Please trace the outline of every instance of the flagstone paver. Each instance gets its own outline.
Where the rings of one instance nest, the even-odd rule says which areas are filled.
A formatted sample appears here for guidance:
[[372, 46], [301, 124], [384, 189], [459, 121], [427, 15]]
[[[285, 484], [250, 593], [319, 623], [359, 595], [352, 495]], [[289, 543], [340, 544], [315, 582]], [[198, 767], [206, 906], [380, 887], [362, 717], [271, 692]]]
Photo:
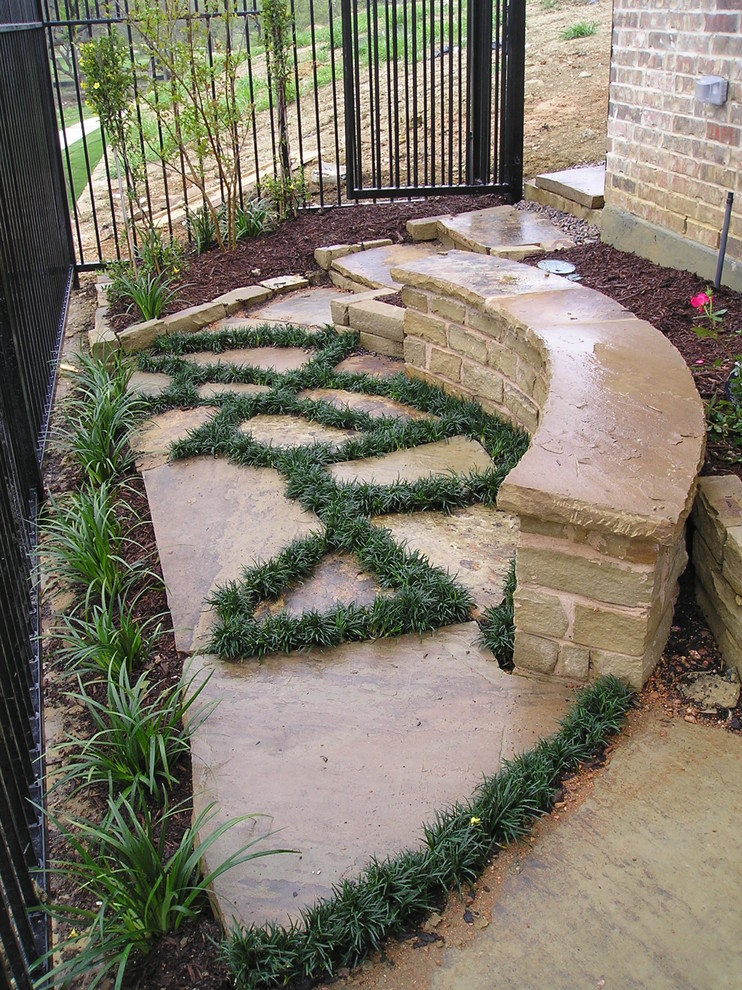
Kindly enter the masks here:
[[412, 482], [429, 476], [463, 475], [483, 471], [493, 466], [493, 461], [479, 443], [466, 437], [455, 437], [451, 439], [426, 444], [376, 457], [372, 457], [333, 464], [328, 469], [337, 482], [373, 482], [377, 484], [390, 484], [398, 480]]
[[207, 351], [184, 355], [185, 359], [202, 367], [213, 364], [230, 364], [253, 367], [265, 370], [272, 370], [281, 373], [300, 369], [313, 358], [311, 352], [295, 347], [255, 347], [257, 348], [231, 349], [219, 353]]
[[252, 435], [253, 439], [259, 442], [279, 447], [307, 446], [316, 443], [324, 443], [336, 448], [340, 446], [349, 438], [358, 434], [353, 430], [328, 426], [293, 415], [277, 415], [259, 414], [240, 424], [239, 432]]
[[209, 612], [206, 600], [217, 585], [239, 578], [244, 566], [249, 566], [259, 559], [270, 559], [294, 539], [324, 530], [320, 520], [284, 495], [284, 481], [275, 470], [237, 466], [224, 459], [201, 457], [171, 463], [143, 472], [178, 649], [187, 652], [193, 647], [194, 632], [202, 612]]
[[157, 397], [171, 385], [173, 380], [171, 376], [160, 373], [151, 373], [139, 371], [135, 371], [131, 376], [127, 391], [148, 397]]
[[452, 217], [440, 218], [438, 226], [445, 243], [446, 235], [456, 247], [479, 253], [486, 253], [519, 260], [531, 254], [574, 246], [574, 242], [546, 218], [508, 206], [498, 206], [490, 209], [475, 211]]
[[348, 255], [333, 261], [332, 271], [337, 272], [341, 277], [357, 284], [372, 288], [389, 288], [398, 289], [402, 286], [391, 276], [391, 269], [417, 261], [436, 253], [440, 250], [439, 246], [428, 244], [400, 244], [380, 247]]
[[431, 511], [378, 516], [372, 519], [373, 524], [389, 529], [397, 542], [407, 543], [409, 547], [425, 554], [433, 565], [448, 571], [457, 581], [471, 592], [480, 612], [500, 604], [504, 595], [504, 585], [511, 562], [515, 555], [518, 536], [518, 517], [495, 510], [491, 506], [475, 505], [455, 510], [451, 515]]
[[404, 361], [373, 353], [353, 354], [339, 363], [336, 367], [337, 372], [348, 372], [354, 374], [364, 374], [377, 378], [383, 378], [390, 377], [404, 371]]
[[326, 402], [339, 409], [350, 409], [356, 412], [364, 412], [373, 418], [389, 417], [404, 422], [412, 420], [427, 419], [433, 418], [428, 414], [385, 396], [377, 396], [343, 390], [320, 388], [302, 391], [298, 394], [298, 398]]
[[197, 387], [197, 391], [200, 397], [206, 399], [227, 394], [257, 395], [266, 393], [270, 391], [270, 387], [247, 383], [243, 383], [235, 382], [231, 383], [215, 382], [207, 382]]
[[132, 448], [136, 454], [136, 466], [139, 471], [145, 471], [166, 463], [169, 457], [170, 448], [173, 443], [183, 438], [191, 431], [203, 425], [213, 418], [217, 411], [214, 407], [203, 406], [189, 409], [172, 409], [152, 417], [143, 423], [132, 440]]
[[331, 308], [331, 301], [347, 294], [335, 288], [316, 287], [277, 298], [250, 313], [253, 318], [290, 323], [295, 325], [321, 327], [333, 323]]
[[314, 610], [321, 612], [329, 611], [338, 603], [346, 604], [355, 603], [360, 606], [371, 605], [379, 594], [388, 594], [373, 575], [361, 568], [355, 557], [346, 554], [330, 553], [320, 561], [312, 574], [273, 601], [262, 603], [255, 611], [255, 618], [260, 619], [270, 614], [276, 614], [284, 610], [291, 615], [297, 616], [307, 611]]
[[194, 812], [218, 801], [218, 816], [210, 826], [250, 811], [267, 815], [241, 823], [206, 853], [207, 869], [249, 839], [275, 831], [265, 842], [265, 848], [290, 848], [299, 853], [266, 857], [231, 870], [213, 884], [222, 918], [256, 923], [297, 917], [300, 909], [331, 893], [331, 885], [362, 870], [372, 855], [383, 857], [420, 843], [421, 826], [436, 810], [470, 794], [485, 772], [495, 772], [503, 759], [532, 746], [538, 738], [554, 730], [571, 694], [564, 686], [516, 678], [501, 672], [493, 658], [472, 645], [479, 629], [473, 623], [449, 627], [422, 637], [414, 635], [353, 644], [286, 657], [267, 657], [260, 663], [227, 664], [202, 655], [193, 662], [212, 675], [203, 697], [221, 702], [193, 738]]

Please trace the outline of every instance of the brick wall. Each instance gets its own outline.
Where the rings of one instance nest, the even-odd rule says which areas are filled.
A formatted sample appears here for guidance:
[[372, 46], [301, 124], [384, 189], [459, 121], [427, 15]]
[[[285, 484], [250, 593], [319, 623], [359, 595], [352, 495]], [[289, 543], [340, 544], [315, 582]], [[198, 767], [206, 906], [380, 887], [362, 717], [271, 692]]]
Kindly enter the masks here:
[[[735, 201], [727, 249], [727, 257], [742, 263], [742, 0], [614, 0], [613, 42], [607, 146], [606, 206], [635, 216], [712, 251], [718, 251], [727, 191], [734, 191]], [[703, 75], [719, 75], [730, 81], [728, 101], [720, 108], [695, 101], [696, 80]]]

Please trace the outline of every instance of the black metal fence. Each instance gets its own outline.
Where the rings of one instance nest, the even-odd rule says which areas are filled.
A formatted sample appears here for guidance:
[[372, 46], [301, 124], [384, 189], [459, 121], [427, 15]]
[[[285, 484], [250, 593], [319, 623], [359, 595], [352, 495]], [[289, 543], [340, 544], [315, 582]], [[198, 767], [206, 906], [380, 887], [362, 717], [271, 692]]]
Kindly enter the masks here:
[[[293, 16], [290, 41], [291, 73], [287, 119], [292, 163], [304, 173], [306, 206], [338, 205], [364, 197], [391, 198], [447, 192], [504, 191], [517, 201], [522, 191], [522, 124], [525, 0], [290, 0]], [[42, 0], [67, 184], [73, 213], [77, 265], [88, 268], [126, 253], [126, 208], [118, 180], [124, 170], [87, 102], [80, 56], [81, 46], [92, 39], [116, 35], [127, 45], [134, 78], [131, 92], [138, 133], [134, 154], [146, 166], [133, 207], [134, 218], [172, 235], [182, 233], [186, 210], [201, 206], [204, 192], [182, 177], [182, 166], [157, 121], [157, 81], [168, 80], [167, 70], [145, 44], [137, 28], [137, 0]], [[243, 110], [236, 188], [242, 203], [278, 175], [278, 124], [270, 54], [266, 49], [260, 0], [189, 0], [189, 15], [178, 22], [184, 33], [187, 23], [200, 22], [203, 30], [202, 58], [212, 67], [228, 56], [239, 64], [236, 86]], [[206, 182], [218, 183], [207, 164]], [[225, 8], [234, 27], [223, 25]]]
[[46, 924], [37, 911], [42, 877], [34, 874], [44, 861], [43, 829], [38, 808], [42, 801], [41, 718], [35, 530], [36, 509], [41, 490], [40, 469], [64, 319], [74, 267], [74, 256], [48, 68], [45, 32], [37, 0], [0, 0], [0, 987], [30, 988], [29, 966], [46, 948]]

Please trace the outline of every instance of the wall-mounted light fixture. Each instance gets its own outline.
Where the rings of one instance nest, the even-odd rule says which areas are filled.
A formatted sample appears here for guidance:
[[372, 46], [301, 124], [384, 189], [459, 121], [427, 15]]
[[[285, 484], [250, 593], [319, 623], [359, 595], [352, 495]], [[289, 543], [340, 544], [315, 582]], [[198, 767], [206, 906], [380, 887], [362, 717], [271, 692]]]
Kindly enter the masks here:
[[721, 106], [726, 102], [728, 95], [728, 81], [722, 77], [709, 75], [706, 75], [699, 78], [696, 83], [695, 94], [696, 101], [717, 106]]

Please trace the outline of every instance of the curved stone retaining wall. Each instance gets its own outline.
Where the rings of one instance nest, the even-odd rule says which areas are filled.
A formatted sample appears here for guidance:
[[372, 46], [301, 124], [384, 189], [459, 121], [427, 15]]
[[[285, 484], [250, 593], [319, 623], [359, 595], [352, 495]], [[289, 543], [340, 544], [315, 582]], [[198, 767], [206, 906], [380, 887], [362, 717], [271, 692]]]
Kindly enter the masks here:
[[585, 681], [612, 672], [637, 687], [643, 684], [658, 660], [669, 633], [678, 579], [686, 564], [685, 523], [692, 504], [705, 441], [704, 409], [684, 360], [660, 332], [599, 293], [531, 267], [491, 257], [454, 251], [391, 270], [401, 284], [406, 305], [404, 351], [408, 374], [438, 383], [453, 394], [474, 397], [487, 409], [505, 416], [532, 434], [532, 446], [501, 486], [497, 507], [520, 516], [520, 536], [516, 555], [515, 666], [519, 671]]

